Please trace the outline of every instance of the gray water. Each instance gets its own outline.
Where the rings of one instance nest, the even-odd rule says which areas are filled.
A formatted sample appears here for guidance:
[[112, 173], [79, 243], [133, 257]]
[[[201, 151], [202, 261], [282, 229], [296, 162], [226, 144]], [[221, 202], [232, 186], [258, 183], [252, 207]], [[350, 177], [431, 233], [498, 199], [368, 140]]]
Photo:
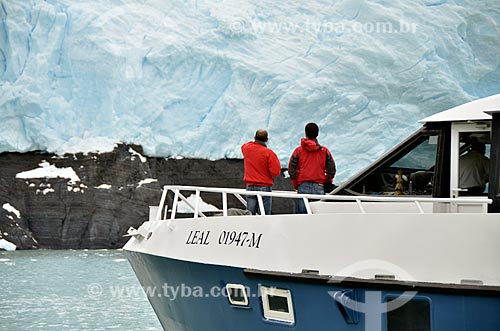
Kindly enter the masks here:
[[8, 252], [0, 251], [0, 330], [16, 331], [35, 330], [50, 331], [73, 330], [131, 330], [143, 330], [158, 331], [162, 329], [123, 252], [115, 250], [67, 250], [61, 251], [39, 250], [37, 251], [20, 251]]

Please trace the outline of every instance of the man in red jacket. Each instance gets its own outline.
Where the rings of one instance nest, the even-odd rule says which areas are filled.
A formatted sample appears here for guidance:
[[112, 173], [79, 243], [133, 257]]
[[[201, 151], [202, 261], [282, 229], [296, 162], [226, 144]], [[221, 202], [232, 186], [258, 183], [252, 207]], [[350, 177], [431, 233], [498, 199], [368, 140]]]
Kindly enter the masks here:
[[[247, 191], [258, 191], [271, 192], [274, 181], [273, 177], [279, 176], [281, 168], [280, 163], [275, 153], [267, 147], [268, 135], [267, 130], [259, 129], [255, 135], [254, 140], [242, 145], [241, 149], [244, 157], [244, 179]], [[257, 197], [248, 195], [247, 198], [247, 209], [255, 215], [259, 209], [258, 206]], [[272, 201], [271, 197], [262, 197], [263, 201], [264, 209], [266, 215], [270, 215], [271, 211]]]
[[[318, 144], [317, 137], [319, 133], [319, 126], [315, 123], [308, 123], [305, 127], [305, 132], [306, 138], [301, 138], [301, 145], [295, 149], [289, 161], [288, 169], [293, 186], [299, 193], [308, 194], [325, 194], [324, 189], [325, 182], [332, 182], [336, 172], [336, 165], [330, 151], [325, 147]], [[297, 199], [296, 212], [303, 214], [308, 213], [302, 199]]]

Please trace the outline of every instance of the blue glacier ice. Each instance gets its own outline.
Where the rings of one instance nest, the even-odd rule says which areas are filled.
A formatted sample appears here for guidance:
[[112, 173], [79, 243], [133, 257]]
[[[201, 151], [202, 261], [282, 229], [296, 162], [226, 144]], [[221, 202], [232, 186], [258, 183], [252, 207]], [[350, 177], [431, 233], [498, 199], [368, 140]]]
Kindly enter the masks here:
[[23, 151], [41, 150], [62, 154], [66, 152], [108, 151], [118, 142], [141, 144], [149, 156], [217, 159], [241, 157], [240, 144], [252, 139], [255, 130], [262, 127], [270, 131], [270, 144], [284, 165], [303, 133], [304, 124], [313, 120], [320, 125], [320, 142], [330, 148], [338, 165], [337, 183], [359, 170], [417, 128], [419, 119], [465, 102], [500, 92], [500, 2], [471, 0], [426, 0], [404, 1], [374, 0], [247, 1], [237, 0], [83, 0], [0, 0], [0, 151]]

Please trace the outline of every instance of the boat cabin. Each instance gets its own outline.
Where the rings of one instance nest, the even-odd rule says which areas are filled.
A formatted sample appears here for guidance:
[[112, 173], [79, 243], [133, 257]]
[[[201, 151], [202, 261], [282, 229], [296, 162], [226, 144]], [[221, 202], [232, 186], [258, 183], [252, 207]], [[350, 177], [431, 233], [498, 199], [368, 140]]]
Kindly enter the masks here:
[[[423, 196], [441, 198], [456, 198], [466, 196], [476, 196], [489, 197], [493, 202], [489, 208], [489, 212], [500, 212], [499, 182], [500, 178], [500, 94], [461, 105], [421, 120], [423, 126], [412, 135], [389, 151], [369, 166], [335, 189], [331, 194], [340, 195], [388, 195]], [[483, 191], [472, 191], [464, 186], [460, 180], [460, 158], [469, 152], [476, 143], [485, 147], [484, 155], [489, 159], [489, 174]]]

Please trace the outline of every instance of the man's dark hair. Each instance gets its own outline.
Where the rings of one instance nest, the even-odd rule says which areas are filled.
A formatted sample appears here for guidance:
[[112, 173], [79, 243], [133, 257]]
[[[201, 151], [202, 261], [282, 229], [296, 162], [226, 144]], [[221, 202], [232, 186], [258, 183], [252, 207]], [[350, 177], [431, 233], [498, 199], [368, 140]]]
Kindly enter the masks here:
[[267, 131], [263, 129], [260, 129], [256, 131], [254, 139], [257, 141], [263, 142], [264, 143], [268, 141], [268, 135]]
[[476, 140], [471, 142], [471, 149], [476, 151], [482, 154], [485, 154], [485, 144]]
[[319, 128], [317, 124], [312, 122], [310, 123], [308, 123], [305, 127], [305, 134], [308, 139], [316, 139], [319, 133]]

